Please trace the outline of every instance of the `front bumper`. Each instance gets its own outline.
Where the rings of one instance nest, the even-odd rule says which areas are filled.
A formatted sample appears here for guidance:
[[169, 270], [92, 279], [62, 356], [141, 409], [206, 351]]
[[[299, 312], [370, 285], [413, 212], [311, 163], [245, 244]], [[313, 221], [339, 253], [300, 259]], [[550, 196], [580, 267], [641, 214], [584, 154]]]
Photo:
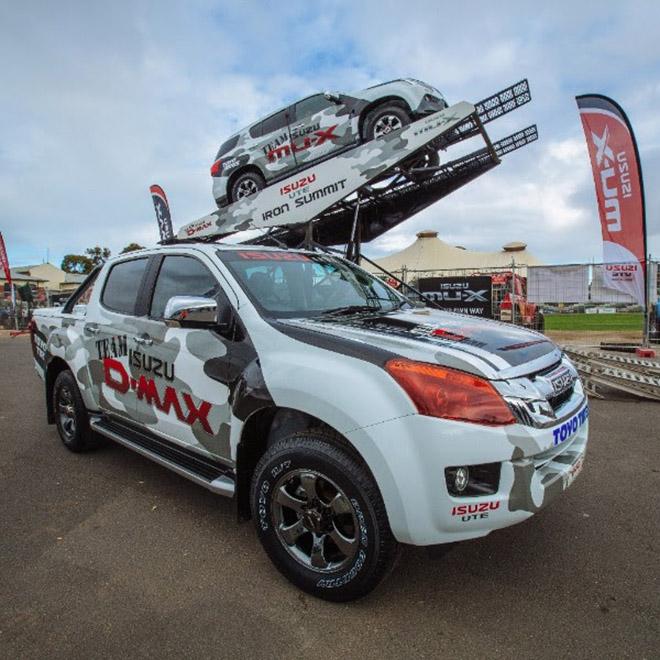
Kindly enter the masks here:
[[[371, 447], [366, 457], [383, 495], [392, 531], [399, 541], [416, 545], [440, 544], [484, 536], [494, 530], [522, 522], [544, 507], [571, 485], [583, 467], [588, 435], [588, 403], [583, 396], [581, 401], [551, 427], [533, 428], [521, 424], [499, 427], [489, 427], [410, 414], [347, 434], [357, 447]], [[500, 479], [493, 494], [468, 497], [450, 495], [445, 478], [445, 468], [457, 466], [472, 466], [487, 463], [500, 463]]]

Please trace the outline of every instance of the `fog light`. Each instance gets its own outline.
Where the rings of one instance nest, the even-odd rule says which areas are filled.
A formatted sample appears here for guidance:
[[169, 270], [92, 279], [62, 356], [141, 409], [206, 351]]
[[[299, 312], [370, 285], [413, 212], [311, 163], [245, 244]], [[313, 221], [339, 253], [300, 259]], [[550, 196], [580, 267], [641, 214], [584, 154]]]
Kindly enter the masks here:
[[466, 467], [459, 467], [455, 469], [454, 480], [454, 488], [458, 493], [462, 493], [467, 487], [469, 482], [469, 469]]
[[497, 492], [499, 486], [501, 463], [492, 463], [488, 464], [479, 464], [467, 466], [454, 466], [445, 468], [445, 477], [447, 490], [450, 496], [457, 497], [472, 497], [493, 494]]

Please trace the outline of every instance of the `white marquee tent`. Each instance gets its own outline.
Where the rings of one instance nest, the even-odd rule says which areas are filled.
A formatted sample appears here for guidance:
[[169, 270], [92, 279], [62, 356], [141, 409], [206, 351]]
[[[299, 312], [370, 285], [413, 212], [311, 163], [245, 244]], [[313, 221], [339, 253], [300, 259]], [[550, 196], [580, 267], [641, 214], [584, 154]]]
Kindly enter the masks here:
[[[527, 250], [527, 244], [520, 242], [513, 242], [505, 244], [500, 252], [480, 252], [452, 246], [438, 238], [437, 232], [429, 230], [418, 232], [416, 241], [401, 251], [374, 261], [386, 270], [400, 274], [404, 268], [408, 271], [454, 270], [465, 269], [488, 272], [489, 269], [500, 269], [510, 267], [514, 261], [517, 267], [542, 265], [542, 262]], [[375, 268], [365, 263], [364, 268], [376, 272]]]

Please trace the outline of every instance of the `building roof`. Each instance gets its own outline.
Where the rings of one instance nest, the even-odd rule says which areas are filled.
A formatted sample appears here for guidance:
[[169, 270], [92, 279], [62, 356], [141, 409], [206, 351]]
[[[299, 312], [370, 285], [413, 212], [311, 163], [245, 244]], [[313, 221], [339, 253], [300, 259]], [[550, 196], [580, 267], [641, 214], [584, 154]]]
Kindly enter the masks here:
[[[40, 277], [32, 276], [24, 272], [27, 270], [27, 267], [15, 267], [10, 269], [11, 279], [16, 281], [37, 282], [44, 282], [48, 280]], [[4, 279], [4, 273], [0, 272], [0, 279]]]
[[[460, 246], [452, 246], [438, 238], [437, 232], [432, 230], [418, 232], [415, 242], [397, 253], [378, 259], [373, 259], [379, 266], [389, 271], [400, 271], [405, 267], [408, 271], [427, 270], [456, 270], [460, 269], [481, 270], [511, 266], [512, 260], [518, 265], [542, 265], [541, 261], [527, 250], [527, 245], [522, 242], [511, 242], [504, 245], [501, 251], [491, 252], [472, 251]], [[368, 270], [378, 270], [365, 264]]]

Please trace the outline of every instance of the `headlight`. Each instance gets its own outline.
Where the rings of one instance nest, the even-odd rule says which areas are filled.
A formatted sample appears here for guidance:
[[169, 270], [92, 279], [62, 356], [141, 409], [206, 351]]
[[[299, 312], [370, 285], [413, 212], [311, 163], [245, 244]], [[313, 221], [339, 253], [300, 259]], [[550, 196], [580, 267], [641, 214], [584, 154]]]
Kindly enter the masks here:
[[512, 424], [516, 421], [508, 405], [488, 380], [476, 376], [426, 363], [397, 358], [386, 362], [385, 369], [409, 395], [420, 414], [442, 418], [487, 425], [503, 425]]

